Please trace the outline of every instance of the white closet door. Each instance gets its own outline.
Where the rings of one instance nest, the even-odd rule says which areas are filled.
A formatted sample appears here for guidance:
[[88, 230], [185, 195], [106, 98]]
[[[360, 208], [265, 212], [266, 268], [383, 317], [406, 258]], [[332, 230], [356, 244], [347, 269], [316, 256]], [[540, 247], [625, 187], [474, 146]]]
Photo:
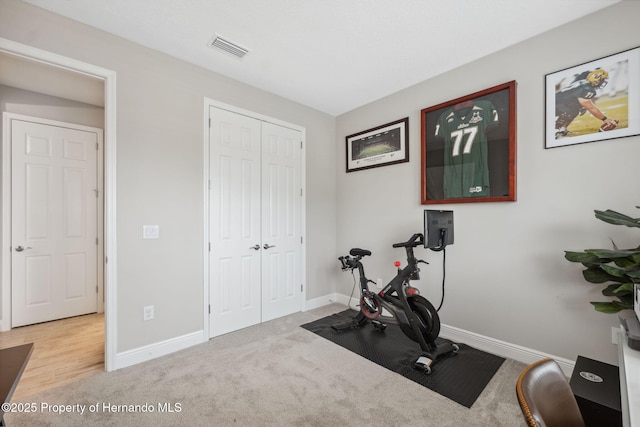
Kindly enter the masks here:
[[299, 311], [302, 303], [301, 260], [302, 247], [301, 234], [301, 132], [216, 107], [210, 107], [210, 175], [209, 220], [211, 250], [209, 255], [210, 325], [210, 336], [216, 336]]

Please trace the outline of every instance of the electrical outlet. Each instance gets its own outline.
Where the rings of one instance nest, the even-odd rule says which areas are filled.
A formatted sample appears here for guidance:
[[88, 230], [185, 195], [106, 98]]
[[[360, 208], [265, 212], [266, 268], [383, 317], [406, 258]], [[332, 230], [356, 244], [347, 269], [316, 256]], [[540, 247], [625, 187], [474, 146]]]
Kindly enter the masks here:
[[382, 283], [382, 279], [381, 278], [377, 278], [376, 281], [376, 285], [378, 289], [382, 289], [383, 285]]
[[154, 319], [154, 306], [152, 305], [148, 306], [143, 307], [143, 320], [146, 321]]
[[612, 344], [618, 344], [618, 340], [619, 336], [618, 331], [619, 333], [619, 328], [613, 327], [611, 327], [612, 340]]

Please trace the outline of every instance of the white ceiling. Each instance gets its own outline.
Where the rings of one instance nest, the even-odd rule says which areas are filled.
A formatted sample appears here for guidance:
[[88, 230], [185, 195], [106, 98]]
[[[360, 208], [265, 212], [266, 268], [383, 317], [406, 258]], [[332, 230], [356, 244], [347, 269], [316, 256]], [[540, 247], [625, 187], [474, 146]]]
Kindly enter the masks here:
[[[294, 0], [24, 0], [30, 3], [175, 57], [335, 116], [398, 91], [486, 55], [616, 3], [620, 0]], [[243, 60], [206, 45], [216, 34], [250, 50]], [[549, 46], [550, 50], [567, 48], [562, 46]]]

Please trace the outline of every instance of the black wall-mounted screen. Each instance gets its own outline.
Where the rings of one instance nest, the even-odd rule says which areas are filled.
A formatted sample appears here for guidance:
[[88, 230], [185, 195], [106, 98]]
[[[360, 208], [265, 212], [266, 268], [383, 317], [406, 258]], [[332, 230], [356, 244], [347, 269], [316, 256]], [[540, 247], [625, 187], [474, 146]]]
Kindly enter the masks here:
[[437, 250], [442, 249], [446, 246], [454, 243], [454, 234], [453, 211], [439, 210], [424, 210], [424, 247]]

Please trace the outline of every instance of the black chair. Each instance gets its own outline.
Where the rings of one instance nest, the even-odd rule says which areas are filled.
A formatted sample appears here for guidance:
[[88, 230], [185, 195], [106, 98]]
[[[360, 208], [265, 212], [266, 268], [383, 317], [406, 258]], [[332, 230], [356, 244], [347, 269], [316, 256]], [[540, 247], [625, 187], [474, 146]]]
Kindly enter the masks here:
[[568, 381], [557, 362], [549, 357], [530, 364], [519, 376], [516, 386], [516, 392], [519, 403], [526, 421], [530, 427], [586, 427], [576, 400]]

